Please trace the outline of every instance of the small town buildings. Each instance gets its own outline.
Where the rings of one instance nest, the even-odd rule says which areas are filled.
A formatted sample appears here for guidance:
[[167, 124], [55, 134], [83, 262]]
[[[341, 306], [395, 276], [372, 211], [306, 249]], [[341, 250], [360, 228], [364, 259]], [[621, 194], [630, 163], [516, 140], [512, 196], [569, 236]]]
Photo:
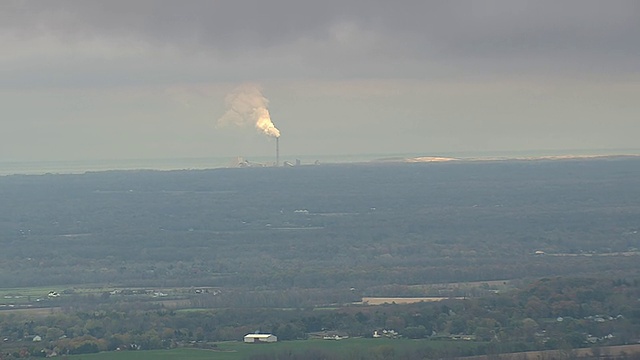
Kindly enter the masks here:
[[276, 336], [272, 334], [257, 334], [253, 333], [255, 334], [248, 334], [244, 336], [244, 342], [247, 343], [270, 343], [277, 342], [277, 336]]

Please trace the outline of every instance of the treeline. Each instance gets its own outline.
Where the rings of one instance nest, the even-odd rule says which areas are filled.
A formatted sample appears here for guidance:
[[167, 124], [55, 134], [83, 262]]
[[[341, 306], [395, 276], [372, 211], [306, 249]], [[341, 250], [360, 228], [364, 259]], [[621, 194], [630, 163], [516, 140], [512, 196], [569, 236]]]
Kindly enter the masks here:
[[206, 293], [190, 297], [189, 301], [192, 308], [297, 308], [313, 308], [319, 305], [330, 306], [342, 305], [357, 302], [361, 300], [360, 292], [355, 290], [345, 289], [299, 289], [277, 290], [250, 290], [230, 289], [211, 294], [212, 293]]
[[[600, 256], [587, 253], [570, 256], [536, 256], [532, 253], [519, 256], [486, 256], [471, 251], [467, 256], [465, 251], [453, 252], [455, 248], [448, 251], [451, 255], [438, 258], [432, 253], [417, 251], [411, 255], [399, 256], [391, 253], [360, 260], [356, 256], [357, 249], [337, 249], [334, 258], [323, 261], [296, 258], [296, 254], [282, 253], [292, 258], [274, 259], [278, 249], [257, 251], [263, 244], [253, 246], [249, 243], [240, 246], [231, 240], [228, 244], [210, 244], [211, 248], [202, 247], [197, 258], [173, 262], [153, 260], [153, 256], [144, 258], [145, 254], [153, 251], [130, 247], [122, 250], [140, 254], [141, 260], [124, 261], [110, 255], [100, 259], [73, 257], [63, 250], [67, 245], [52, 251], [52, 257], [40, 258], [14, 258], [1, 261], [0, 267], [7, 267], [0, 274], [0, 282], [6, 287], [21, 287], [26, 284], [56, 288], [70, 284], [116, 283], [123, 286], [168, 288], [173, 287], [208, 286], [231, 288], [253, 288], [279, 290], [298, 288], [348, 289], [353, 287], [365, 292], [366, 296], [418, 296], [423, 294], [406, 292], [395, 294], [386, 290], [389, 286], [512, 279], [565, 275], [566, 276], [607, 274], [611, 276], [634, 276], [640, 271], [640, 253], [612, 256]], [[287, 244], [292, 247], [305, 249], [308, 245], [297, 240]], [[43, 242], [29, 245], [43, 251], [50, 246]], [[83, 240], [76, 240], [75, 247], [92, 246]], [[237, 252], [223, 249], [234, 245]], [[280, 245], [288, 243], [283, 239], [278, 239]], [[25, 239], [22, 245], [26, 247], [29, 241]], [[309, 248], [311, 255], [315, 249]], [[351, 245], [342, 243], [347, 248]]]

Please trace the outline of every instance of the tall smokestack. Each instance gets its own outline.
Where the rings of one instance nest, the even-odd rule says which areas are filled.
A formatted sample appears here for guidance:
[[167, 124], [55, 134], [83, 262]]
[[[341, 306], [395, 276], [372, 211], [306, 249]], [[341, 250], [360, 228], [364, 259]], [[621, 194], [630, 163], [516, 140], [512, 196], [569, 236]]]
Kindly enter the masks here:
[[276, 167], [280, 166], [279, 165], [279, 137], [276, 137]]
[[225, 101], [227, 110], [223, 116], [218, 119], [218, 125], [224, 126], [230, 124], [243, 125], [252, 123], [258, 131], [268, 136], [276, 139], [276, 159], [275, 166], [279, 166], [279, 144], [280, 130], [272, 123], [268, 107], [268, 100], [262, 95], [260, 87], [254, 84], [245, 84], [240, 86], [226, 96]]

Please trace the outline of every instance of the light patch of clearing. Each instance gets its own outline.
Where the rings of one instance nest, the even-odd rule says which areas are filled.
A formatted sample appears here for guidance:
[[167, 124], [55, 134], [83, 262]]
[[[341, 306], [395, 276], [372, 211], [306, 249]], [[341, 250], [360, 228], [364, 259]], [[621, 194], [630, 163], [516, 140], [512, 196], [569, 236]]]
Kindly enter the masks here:
[[409, 158], [404, 160], [405, 162], [410, 163], [415, 163], [434, 162], [442, 162], [453, 161], [458, 160], [454, 158], [440, 157], [415, 157], [413, 158]]
[[449, 299], [464, 299], [464, 297], [363, 297], [361, 302], [356, 304], [370, 305], [397, 304], [407, 304], [423, 302], [436, 302]]

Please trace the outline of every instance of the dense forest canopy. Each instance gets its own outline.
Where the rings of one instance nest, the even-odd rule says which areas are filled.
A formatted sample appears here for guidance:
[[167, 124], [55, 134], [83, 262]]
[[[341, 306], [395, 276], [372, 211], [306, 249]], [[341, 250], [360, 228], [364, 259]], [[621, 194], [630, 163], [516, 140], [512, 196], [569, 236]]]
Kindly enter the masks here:
[[[223, 285], [259, 285], [273, 288], [354, 286], [359, 288], [392, 283], [405, 284], [496, 279], [637, 269], [635, 258], [618, 256], [615, 261], [603, 255], [637, 250], [640, 237], [640, 194], [637, 190], [640, 160], [633, 158], [599, 160], [515, 161], [414, 164], [366, 164], [280, 168], [222, 169], [199, 171], [113, 171], [76, 175], [0, 176], [0, 259], [0, 283], [11, 286], [105, 282], [136, 282], [140, 284]], [[534, 257], [536, 250], [554, 256]], [[568, 255], [599, 255], [590, 257]]]

